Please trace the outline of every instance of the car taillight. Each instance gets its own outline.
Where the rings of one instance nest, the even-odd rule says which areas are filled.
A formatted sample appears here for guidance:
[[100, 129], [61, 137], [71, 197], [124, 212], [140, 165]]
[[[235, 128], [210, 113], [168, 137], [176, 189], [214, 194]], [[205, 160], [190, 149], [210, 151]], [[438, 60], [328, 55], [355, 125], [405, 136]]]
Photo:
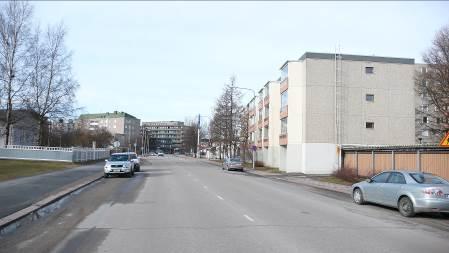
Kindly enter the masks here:
[[444, 194], [442, 190], [433, 188], [427, 188], [429, 189], [424, 189], [423, 192], [426, 196], [427, 195], [433, 197], [444, 197]]

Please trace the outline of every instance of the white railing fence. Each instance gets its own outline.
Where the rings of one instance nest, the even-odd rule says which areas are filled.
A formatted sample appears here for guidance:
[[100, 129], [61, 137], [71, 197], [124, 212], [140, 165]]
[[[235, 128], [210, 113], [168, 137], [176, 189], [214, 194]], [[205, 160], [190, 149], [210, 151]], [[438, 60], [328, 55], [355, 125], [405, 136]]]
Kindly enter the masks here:
[[109, 157], [110, 151], [109, 149], [99, 148], [94, 149], [92, 148], [72, 147], [68, 148], [58, 147], [32, 146], [9, 145], [0, 147], [0, 159], [15, 159], [38, 160], [60, 161], [75, 162], [82, 162], [98, 160], [103, 159]]

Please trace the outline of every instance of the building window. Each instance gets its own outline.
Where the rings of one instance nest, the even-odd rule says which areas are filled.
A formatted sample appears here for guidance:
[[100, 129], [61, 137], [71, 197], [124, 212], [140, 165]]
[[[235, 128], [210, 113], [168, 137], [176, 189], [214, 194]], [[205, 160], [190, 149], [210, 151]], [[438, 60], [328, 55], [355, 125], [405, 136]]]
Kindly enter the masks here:
[[427, 68], [426, 67], [422, 67], [421, 70], [422, 73], [426, 73], [427, 72]]
[[265, 108], [265, 117], [266, 119], [269, 115], [269, 108], [268, 104]]
[[264, 139], [268, 139], [268, 129], [270, 128], [266, 127], [268, 128], [264, 128]]
[[373, 74], [374, 72], [374, 67], [365, 67], [365, 73], [368, 74]]
[[366, 101], [373, 102], [374, 102], [374, 94], [366, 94]]
[[424, 124], [425, 123], [428, 123], [428, 117], [426, 116], [424, 116], [422, 120]]
[[287, 108], [288, 104], [288, 90], [284, 91], [281, 95], [281, 110], [280, 110], [281, 112], [285, 110]]
[[288, 77], [288, 64], [287, 62], [281, 70], [281, 74], [280, 81], [282, 81]]
[[366, 122], [366, 128], [369, 129], [374, 129], [374, 122]]
[[285, 118], [281, 119], [281, 134], [287, 134], [287, 119], [289, 118]]
[[262, 121], [262, 116], [263, 112], [261, 108], [259, 111], [259, 121]]
[[422, 132], [422, 136], [427, 137], [429, 136], [429, 132], [430, 131], [426, 130]]

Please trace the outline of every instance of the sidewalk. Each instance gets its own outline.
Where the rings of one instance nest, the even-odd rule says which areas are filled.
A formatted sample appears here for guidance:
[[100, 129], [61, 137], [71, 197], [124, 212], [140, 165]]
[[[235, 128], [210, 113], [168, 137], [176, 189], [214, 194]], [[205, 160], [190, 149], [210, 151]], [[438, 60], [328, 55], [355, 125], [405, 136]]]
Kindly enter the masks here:
[[27, 207], [57, 192], [77, 184], [81, 181], [91, 178], [101, 177], [103, 174], [103, 162], [99, 162], [94, 164], [53, 172], [38, 175], [34, 176], [26, 177], [0, 182], [0, 218], [4, 217]]
[[[269, 178], [273, 178], [279, 180], [295, 183], [306, 185], [310, 186], [329, 190], [343, 193], [347, 194], [351, 194], [352, 190], [351, 186], [344, 185], [327, 182], [320, 181], [310, 177], [305, 174], [301, 173], [273, 173], [257, 170], [250, 168], [245, 168], [245, 172], [250, 174]], [[221, 163], [213, 160], [201, 160], [201, 161], [217, 166], [221, 166]]]
[[348, 194], [352, 194], [352, 190], [351, 186], [344, 185], [320, 181], [307, 176], [307, 175], [300, 173], [286, 173], [282, 174], [278, 173], [272, 173], [245, 168], [245, 172], [247, 173], [264, 177], [277, 179], [289, 182], [301, 184], [310, 186], [329, 190]]

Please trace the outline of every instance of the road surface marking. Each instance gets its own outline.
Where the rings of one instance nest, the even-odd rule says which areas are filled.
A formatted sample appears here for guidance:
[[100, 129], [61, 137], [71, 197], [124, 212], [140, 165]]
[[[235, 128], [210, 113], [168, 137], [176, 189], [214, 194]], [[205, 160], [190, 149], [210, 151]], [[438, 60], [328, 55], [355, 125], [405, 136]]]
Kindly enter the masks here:
[[203, 186], [203, 188], [207, 190], [209, 188], [207, 186]]
[[224, 200], [224, 198], [218, 195], [217, 194], [217, 198], [221, 200]]
[[256, 221], [249, 216], [245, 214], [244, 217], [250, 221], [253, 222]]

